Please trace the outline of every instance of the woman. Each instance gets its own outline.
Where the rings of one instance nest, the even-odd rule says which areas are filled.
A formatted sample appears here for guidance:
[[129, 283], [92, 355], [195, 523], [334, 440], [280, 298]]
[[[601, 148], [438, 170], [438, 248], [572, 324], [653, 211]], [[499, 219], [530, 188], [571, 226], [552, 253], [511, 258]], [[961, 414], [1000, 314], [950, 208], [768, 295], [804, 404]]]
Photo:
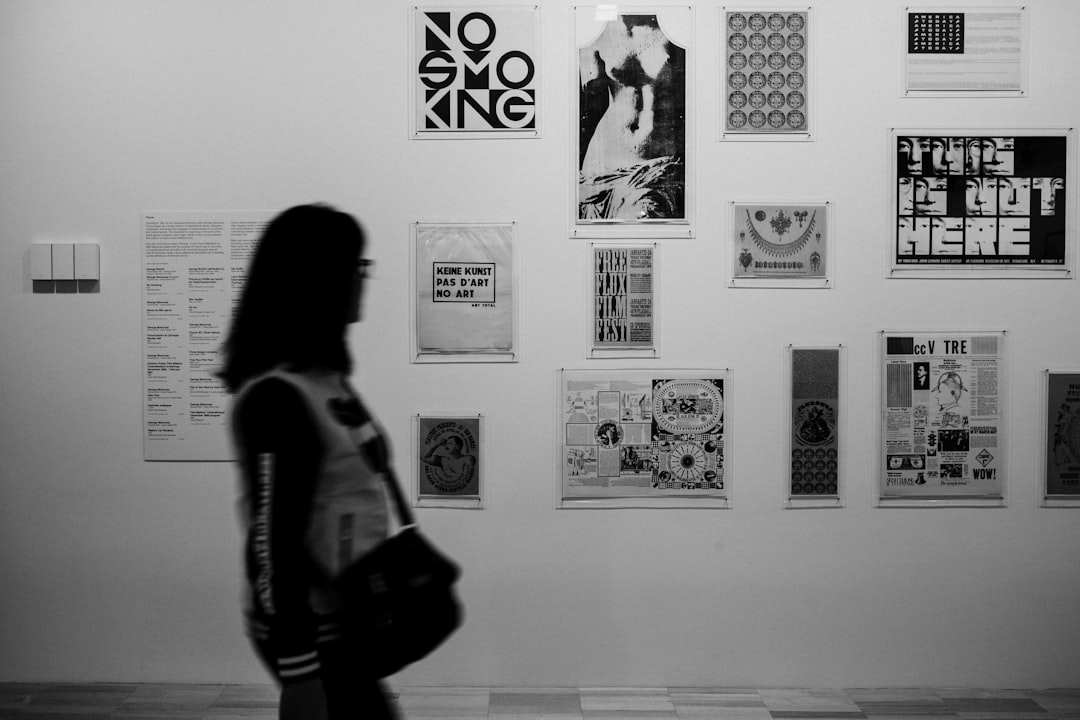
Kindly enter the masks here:
[[346, 379], [352, 366], [345, 342], [346, 327], [359, 319], [363, 287], [371, 262], [362, 258], [364, 235], [354, 218], [326, 206], [312, 205], [289, 208], [269, 223], [252, 260], [240, 304], [225, 346], [225, 363], [220, 375], [234, 398], [231, 421], [242, 474], [242, 518], [246, 533], [245, 561], [250, 593], [247, 627], [260, 657], [281, 685], [280, 718], [391, 718], [395, 716], [380, 681], [364, 668], [364, 659], [346, 651], [336, 624], [339, 602], [329, 583], [345, 564], [386, 538], [388, 522], [382, 473], [389, 473], [387, 444]]

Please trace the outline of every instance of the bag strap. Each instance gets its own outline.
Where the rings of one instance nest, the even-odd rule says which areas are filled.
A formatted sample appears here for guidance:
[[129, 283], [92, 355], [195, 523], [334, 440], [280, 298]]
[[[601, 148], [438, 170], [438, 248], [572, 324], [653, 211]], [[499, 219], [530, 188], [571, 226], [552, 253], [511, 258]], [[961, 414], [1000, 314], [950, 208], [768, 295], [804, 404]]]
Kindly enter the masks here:
[[393, 500], [398, 514], [402, 529], [413, 527], [417, 525], [415, 518], [410, 507], [407, 502], [401, 489], [395, 473], [388, 465], [380, 471], [384, 482]]

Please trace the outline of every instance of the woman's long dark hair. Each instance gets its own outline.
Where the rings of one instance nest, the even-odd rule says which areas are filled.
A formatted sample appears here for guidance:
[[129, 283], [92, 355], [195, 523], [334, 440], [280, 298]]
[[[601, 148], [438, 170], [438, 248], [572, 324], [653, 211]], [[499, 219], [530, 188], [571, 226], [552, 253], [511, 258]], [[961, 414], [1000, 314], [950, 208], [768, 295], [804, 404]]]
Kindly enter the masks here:
[[304, 205], [288, 209], [272, 220], [260, 240], [251, 262], [241, 300], [224, 346], [225, 363], [218, 375], [230, 392], [236, 392], [245, 381], [281, 364], [297, 371], [317, 367], [348, 372], [352, 367], [345, 340], [358, 259], [365, 243], [362, 229], [352, 216], [325, 205]]

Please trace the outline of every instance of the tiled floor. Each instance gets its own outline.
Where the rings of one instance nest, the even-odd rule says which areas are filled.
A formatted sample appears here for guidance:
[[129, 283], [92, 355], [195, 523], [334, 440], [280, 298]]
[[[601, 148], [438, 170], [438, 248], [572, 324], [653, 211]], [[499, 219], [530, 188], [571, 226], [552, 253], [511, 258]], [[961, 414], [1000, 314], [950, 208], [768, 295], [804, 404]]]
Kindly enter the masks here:
[[[676, 720], [682, 718], [726, 720], [1080, 720], [1080, 689], [1034, 690], [915, 689], [859, 689], [833, 690], [691, 688], [405, 688], [395, 698], [404, 720], [583, 720], [609, 718], [632, 720]], [[276, 718], [277, 689], [260, 685], [27, 684], [0, 684], [0, 718], [33, 718], [40, 720], [122, 718], [129, 720], [268, 720]]]

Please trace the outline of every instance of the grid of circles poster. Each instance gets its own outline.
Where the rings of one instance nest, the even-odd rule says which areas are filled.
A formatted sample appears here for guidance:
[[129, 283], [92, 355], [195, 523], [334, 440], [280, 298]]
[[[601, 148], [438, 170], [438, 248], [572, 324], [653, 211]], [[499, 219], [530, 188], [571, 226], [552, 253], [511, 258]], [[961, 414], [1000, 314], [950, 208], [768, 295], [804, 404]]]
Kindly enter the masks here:
[[726, 43], [724, 131], [728, 133], [808, 133], [807, 96], [807, 27], [810, 13], [805, 11], [773, 12], [725, 11], [724, 16]]

